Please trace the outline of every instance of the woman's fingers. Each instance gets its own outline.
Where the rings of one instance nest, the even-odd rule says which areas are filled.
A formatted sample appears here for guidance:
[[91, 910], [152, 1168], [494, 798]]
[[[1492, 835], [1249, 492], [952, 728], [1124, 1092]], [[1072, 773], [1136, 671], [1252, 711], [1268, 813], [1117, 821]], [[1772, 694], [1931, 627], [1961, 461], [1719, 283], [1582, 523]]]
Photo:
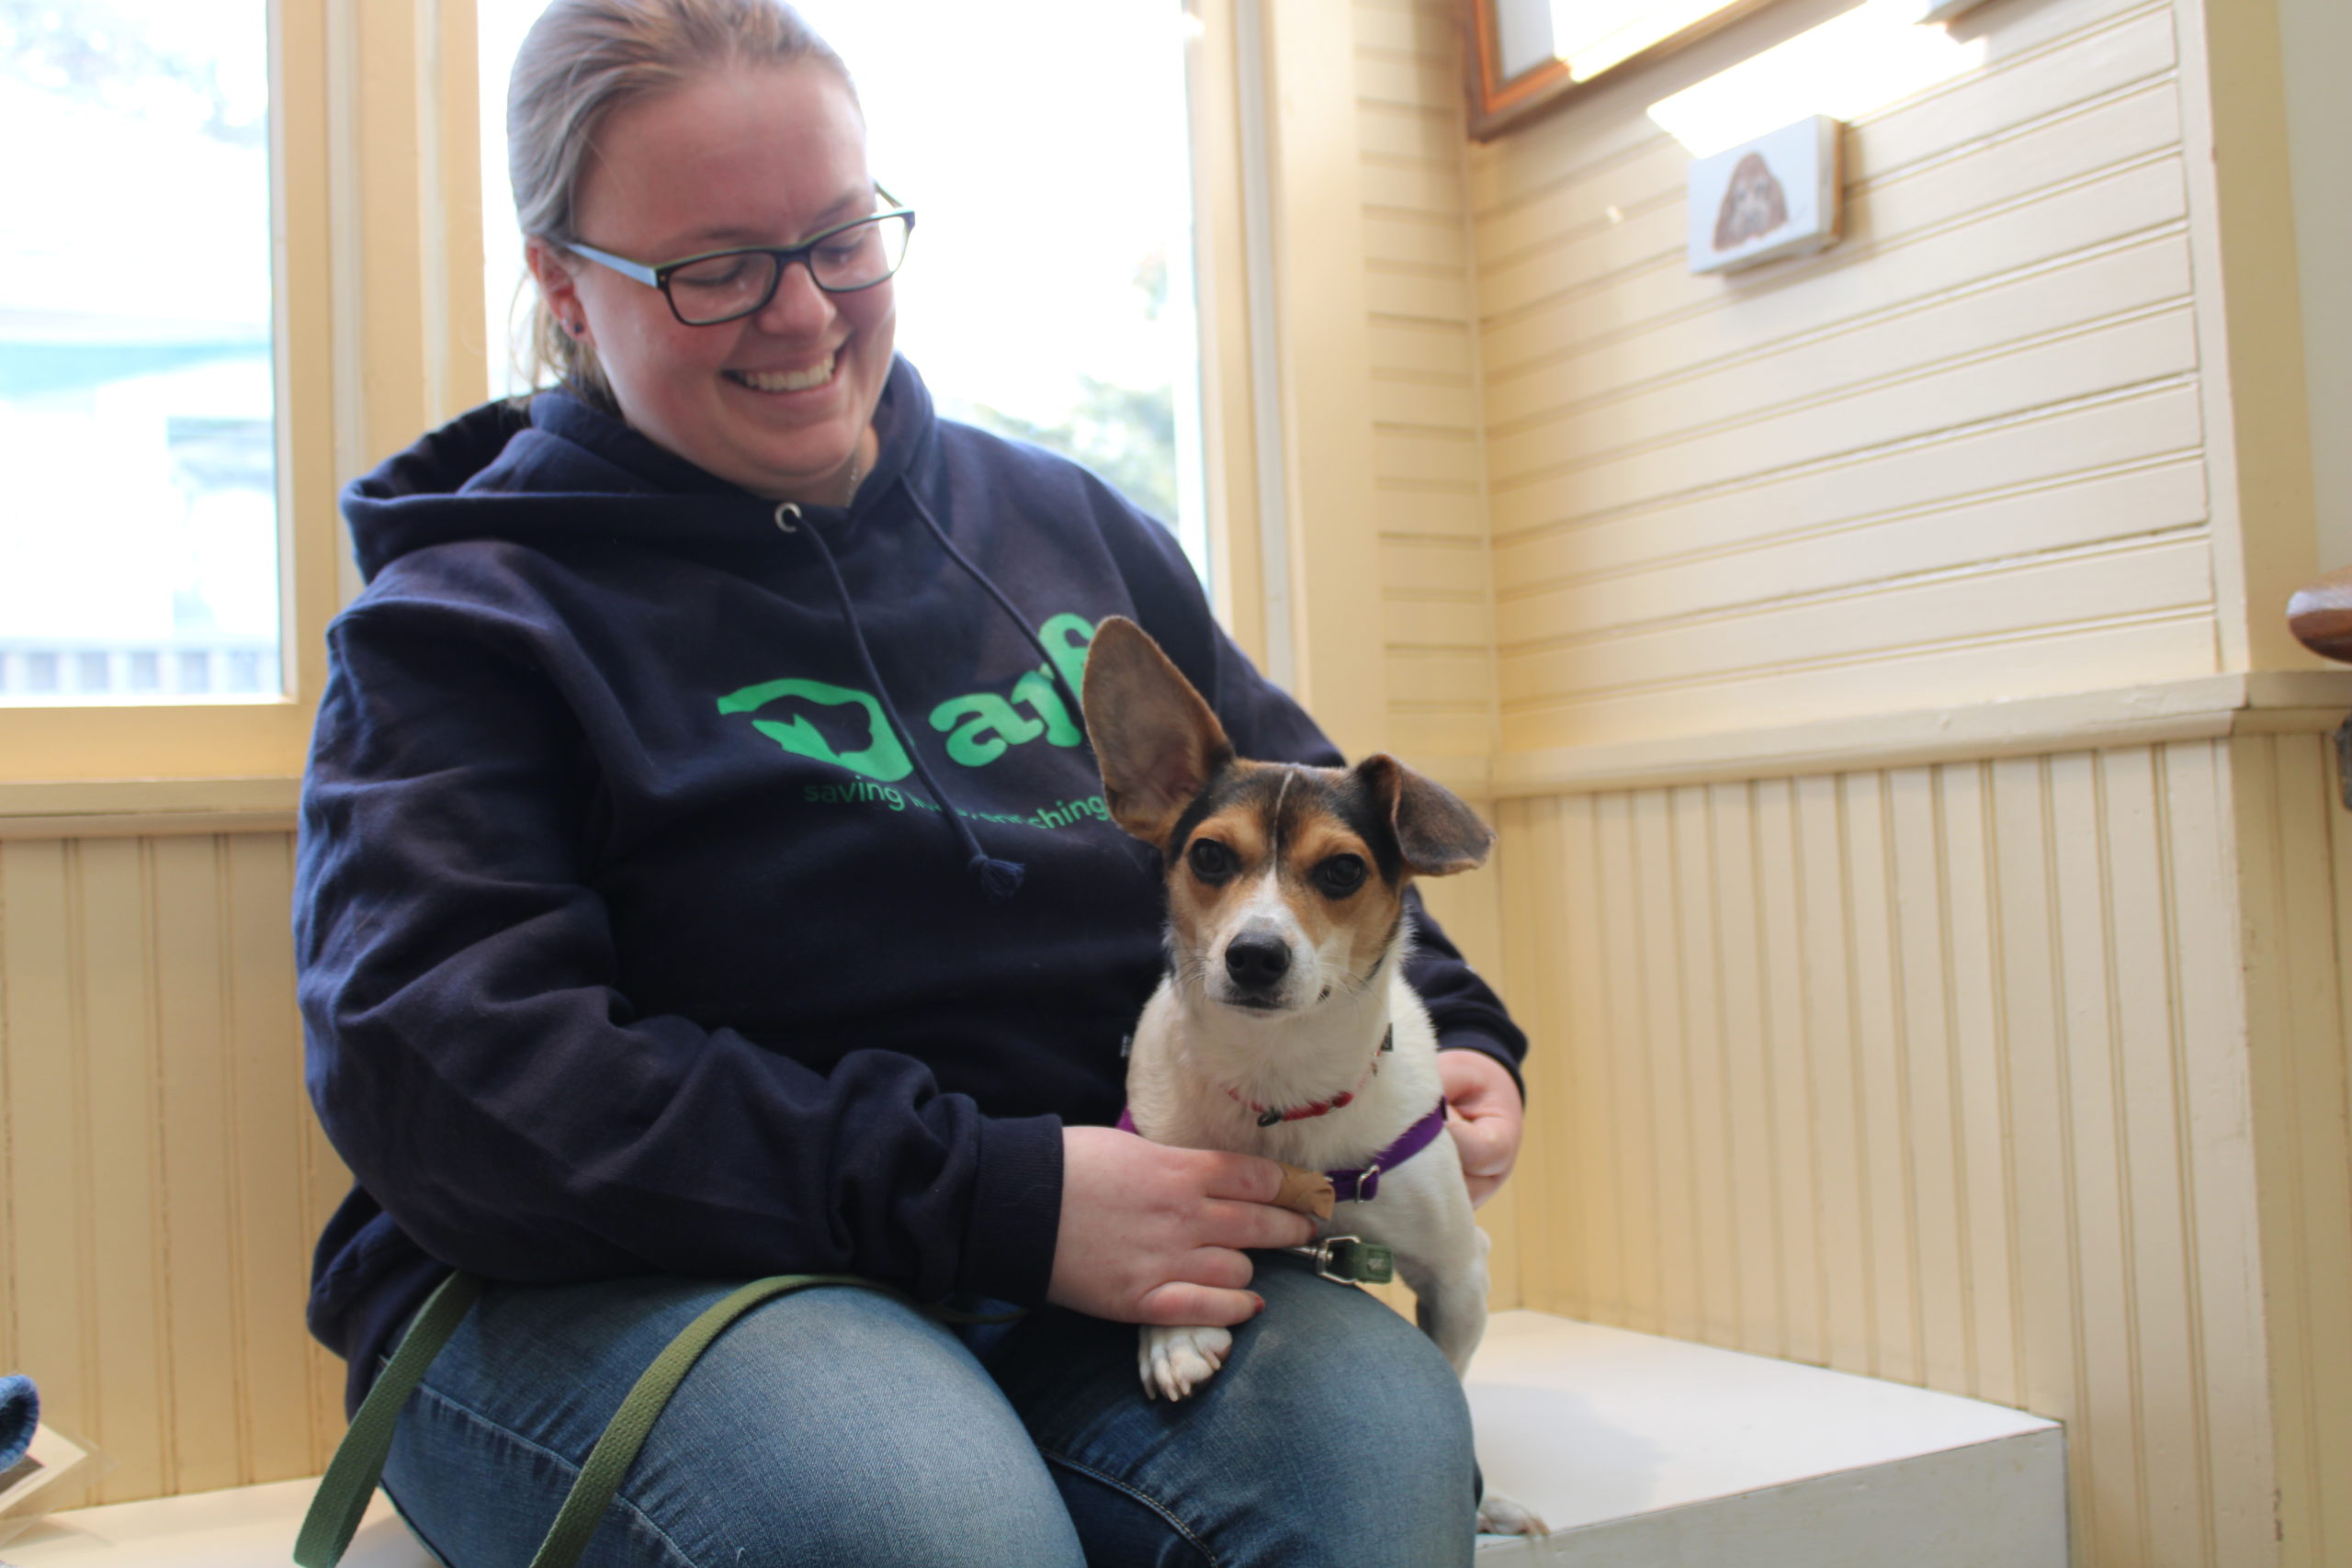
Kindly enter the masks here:
[[1453, 1135], [1466, 1176], [1498, 1178], [1507, 1173], [1514, 1161], [1519, 1139], [1517, 1127], [1494, 1115], [1476, 1117], [1465, 1116], [1457, 1109], [1450, 1107], [1447, 1123]]
[[1156, 1325], [1229, 1327], [1248, 1321], [1263, 1309], [1264, 1300], [1251, 1292], [1235, 1289], [1218, 1289], [1189, 1281], [1167, 1281], [1146, 1293], [1139, 1304], [1142, 1313], [1137, 1321]]
[[1493, 1197], [1514, 1165], [1524, 1131], [1523, 1105], [1517, 1085], [1501, 1063], [1476, 1049], [1442, 1050], [1438, 1062], [1447, 1106], [1447, 1126], [1454, 1141], [1474, 1207]]
[[1203, 1208], [1202, 1240], [1209, 1245], [1231, 1248], [1272, 1248], [1302, 1246], [1313, 1240], [1318, 1229], [1314, 1220], [1295, 1211], [1273, 1208], [1261, 1203], [1212, 1201]]
[[1193, 1250], [1181, 1261], [1171, 1283], [1193, 1284], [1219, 1291], [1241, 1291], [1250, 1285], [1254, 1274], [1254, 1265], [1245, 1254], [1234, 1249], [1217, 1247], [1203, 1247]]
[[[1257, 1298], [1239, 1289], [1250, 1280], [1243, 1248], [1298, 1246], [1312, 1236], [1315, 1225], [1306, 1216], [1268, 1204], [1282, 1186], [1281, 1167], [1255, 1157], [1169, 1148], [1109, 1128], [1064, 1128], [1064, 1183], [1048, 1299], [1069, 1308], [1116, 1321], [1230, 1325], [1254, 1314]], [[1168, 1304], [1173, 1300], [1205, 1303], [1214, 1315], [1191, 1315]]]
[[1280, 1193], [1283, 1181], [1282, 1166], [1272, 1160], [1253, 1156], [1215, 1151], [1187, 1150], [1175, 1153], [1196, 1168], [1206, 1196], [1270, 1206]]

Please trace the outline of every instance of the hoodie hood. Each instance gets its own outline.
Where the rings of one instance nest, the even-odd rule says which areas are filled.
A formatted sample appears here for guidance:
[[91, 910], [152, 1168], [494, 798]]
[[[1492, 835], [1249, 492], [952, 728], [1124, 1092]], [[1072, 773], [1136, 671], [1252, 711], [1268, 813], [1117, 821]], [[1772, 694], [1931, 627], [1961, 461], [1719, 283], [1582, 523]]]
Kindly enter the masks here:
[[[481, 405], [431, 434], [347, 487], [343, 502], [360, 572], [368, 582], [398, 558], [430, 546], [465, 539], [503, 538], [540, 547], [570, 538], [641, 539], [662, 545], [742, 541], [771, 528], [777, 504], [709, 473], [570, 391], [553, 390]], [[805, 507], [808, 513], [858, 519], [875, 511], [937, 439], [932, 399], [913, 367], [902, 356], [895, 358], [873, 422], [880, 443], [876, 461], [849, 508]], [[697, 498], [710, 504], [680, 506], [681, 498]]]
[[[877, 459], [847, 508], [773, 502], [710, 474], [570, 392], [549, 392], [476, 409], [354, 484], [345, 500], [362, 571], [368, 581], [400, 556], [435, 545], [489, 537], [548, 548], [571, 540], [639, 541], [665, 549], [739, 543], [772, 550], [775, 531], [802, 536], [831, 580], [844, 632], [879, 712], [956, 845], [958, 857], [993, 898], [1012, 897], [1026, 874], [1023, 864], [989, 854], [929, 766], [869, 649], [860, 608], [824, 532], [866, 519], [888, 500], [919, 450], [936, 439], [930, 398], [911, 365], [897, 356], [876, 409]], [[957, 547], [921, 496], [910, 488], [910, 510], [949, 560], [973, 579], [1062, 684], [1067, 711], [1082, 728], [1077, 683], [1056, 662], [1008, 595]]]

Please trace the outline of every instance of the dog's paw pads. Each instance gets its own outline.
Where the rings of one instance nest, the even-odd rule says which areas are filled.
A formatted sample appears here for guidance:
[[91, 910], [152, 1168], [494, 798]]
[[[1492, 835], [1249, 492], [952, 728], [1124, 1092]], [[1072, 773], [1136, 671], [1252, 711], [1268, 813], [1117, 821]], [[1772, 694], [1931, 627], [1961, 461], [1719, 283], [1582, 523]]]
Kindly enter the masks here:
[[1142, 1331], [1140, 1367], [1146, 1394], [1175, 1401], [1184, 1398], [1222, 1367], [1231, 1348], [1231, 1335], [1220, 1327], [1176, 1327], [1154, 1326]]
[[1509, 1535], [1542, 1536], [1549, 1532], [1543, 1520], [1531, 1510], [1506, 1496], [1489, 1492], [1482, 1501], [1477, 1516], [1476, 1528], [1480, 1533]]

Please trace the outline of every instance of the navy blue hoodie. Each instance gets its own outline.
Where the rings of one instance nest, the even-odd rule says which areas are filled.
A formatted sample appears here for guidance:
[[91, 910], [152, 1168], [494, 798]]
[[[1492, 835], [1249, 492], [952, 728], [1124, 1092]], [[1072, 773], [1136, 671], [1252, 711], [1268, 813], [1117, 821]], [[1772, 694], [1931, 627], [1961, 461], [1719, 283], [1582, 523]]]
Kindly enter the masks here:
[[[336, 621], [303, 804], [295, 916], [310, 1087], [324, 1126], [357, 1180], [318, 1246], [309, 1321], [350, 1362], [356, 1400], [400, 1323], [451, 1266], [513, 1281], [566, 1282], [656, 1270], [721, 1279], [799, 1270], [857, 1271], [932, 1300], [956, 1293], [1033, 1304], [1046, 1291], [1058, 1213], [1062, 1123], [1109, 1123], [1122, 1104], [1122, 1042], [1160, 972], [1160, 882], [1154, 854], [1108, 821], [1074, 699], [1093, 626], [1114, 613], [1137, 619], [1213, 704], [1243, 756], [1335, 763], [1335, 749], [1223, 636], [1172, 538], [1083, 468], [936, 417], [919, 378], [899, 360], [877, 413], [881, 452], [851, 508], [784, 511], [695, 468], [597, 410], [560, 393], [475, 410], [352, 485], [344, 501], [368, 588]], [[1449, 1045], [1485, 1049], [1514, 1069], [1525, 1043], [1493, 995], [1426, 919], [1411, 974]], [[973, 845], [1022, 872], [1012, 895], [983, 886]]]

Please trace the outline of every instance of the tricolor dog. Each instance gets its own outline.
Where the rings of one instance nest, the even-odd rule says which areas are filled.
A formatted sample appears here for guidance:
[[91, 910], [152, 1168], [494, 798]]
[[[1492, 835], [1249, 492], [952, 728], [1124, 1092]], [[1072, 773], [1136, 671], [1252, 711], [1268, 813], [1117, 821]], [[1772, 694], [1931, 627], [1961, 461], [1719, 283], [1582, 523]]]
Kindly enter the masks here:
[[[1335, 1201], [1320, 1234], [1385, 1247], [1419, 1301], [1419, 1321], [1458, 1373], [1465, 1371], [1486, 1325], [1487, 1238], [1476, 1225], [1458, 1156], [1445, 1128], [1435, 1034], [1424, 1007], [1400, 973], [1411, 935], [1403, 895], [1412, 877], [1467, 871], [1485, 862], [1494, 833], [1455, 795], [1383, 754], [1344, 771], [1240, 760], [1206, 702], [1139, 626], [1116, 616], [1102, 624], [1089, 651], [1081, 702], [1114, 821], [1161, 852], [1168, 891], [1168, 975], [1145, 1008], [1132, 1040], [1125, 1125], [1165, 1145], [1253, 1154], [1331, 1177]], [[1144, 1326], [1138, 1359], [1147, 1393], [1180, 1400], [1219, 1371], [1233, 1343], [1227, 1329], [1211, 1326]], [[1482, 1530], [1540, 1531], [1541, 1524], [1509, 1500], [1490, 1495], [1479, 1514]]]

